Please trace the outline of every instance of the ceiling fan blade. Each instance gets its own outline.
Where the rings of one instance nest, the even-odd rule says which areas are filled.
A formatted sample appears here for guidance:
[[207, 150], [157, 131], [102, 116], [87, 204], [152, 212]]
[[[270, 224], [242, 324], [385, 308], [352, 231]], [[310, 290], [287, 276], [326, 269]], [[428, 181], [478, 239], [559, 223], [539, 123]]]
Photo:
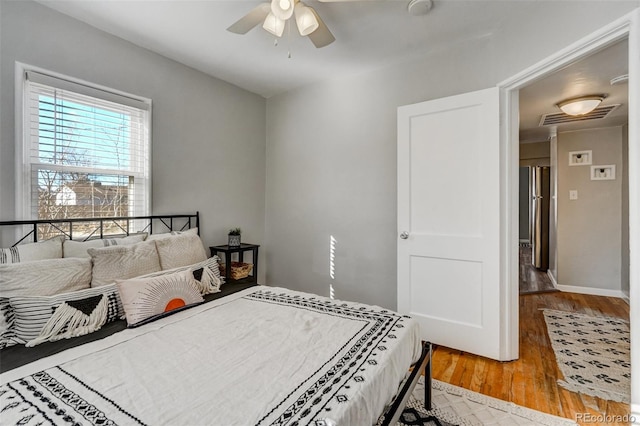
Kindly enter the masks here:
[[265, 20], [271, 9], [269, 3], [262, 3], [253, 9], [243, 17], [233, 24], [226, 29], [229, 31], [238, 34], [245, 34], [253, 28]]
[[318, 22], [319, 26], [316, 30], [309, 34], [308, 37], [312, 42], [316, 48], [320, 48], [328, 45], [335, 41], [335, 38], [326, 25], [317, 13], [313, 8], [309, 7], [309, 8], [315, 16]]

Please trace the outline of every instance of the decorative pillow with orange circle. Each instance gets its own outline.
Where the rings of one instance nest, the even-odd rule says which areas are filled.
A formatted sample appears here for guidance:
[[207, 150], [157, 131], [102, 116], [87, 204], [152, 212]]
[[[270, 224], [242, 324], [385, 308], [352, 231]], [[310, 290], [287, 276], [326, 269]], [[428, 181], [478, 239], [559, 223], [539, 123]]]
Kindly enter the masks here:
[[116, 281], [118, 289], [123, 305], [128, 327], [135, 327], [141, 325], [200, 303], [204, 301], [199, 291], [191, 270], [185, 270], [176, 273], [146, 278], [134, 278]]

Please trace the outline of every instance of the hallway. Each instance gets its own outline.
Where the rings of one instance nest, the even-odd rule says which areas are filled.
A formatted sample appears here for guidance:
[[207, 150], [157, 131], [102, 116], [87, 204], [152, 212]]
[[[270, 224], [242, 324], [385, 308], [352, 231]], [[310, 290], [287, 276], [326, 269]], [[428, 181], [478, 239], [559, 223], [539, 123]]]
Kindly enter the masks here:
[[531, 262], [531, 253], [532, 249], [530, 244], [525, 243], [521, 243], [519, 247], [519, 289], [520, 295], [531, 294], [546, 292], [553, 292], [558, 291], [554, 286], [546, 272], [541, 271], [534, 267]]

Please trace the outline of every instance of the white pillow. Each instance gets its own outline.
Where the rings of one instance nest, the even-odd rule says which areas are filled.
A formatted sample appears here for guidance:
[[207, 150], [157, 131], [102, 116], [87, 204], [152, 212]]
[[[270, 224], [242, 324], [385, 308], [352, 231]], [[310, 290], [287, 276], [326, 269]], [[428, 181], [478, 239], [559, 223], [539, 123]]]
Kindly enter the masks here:
[[149, 235], [146, 240], [149, 241], [169, 238], [173, 236], [181, 235], [186, 234], [193, 234], [198, 235], [198, 228], [191, 228], [185, 231], [173, 231], [164, 233], [154, 234]]
[[37, 296], [47, 296], [89, 288], [91, 281], [91, 259], [73, 258], [64, 259], [60, 258], [4, 265], [0, 265], [0, 293], [3, 297], [26, 296], [30, 295]]
[[20, 244], [14, 247], [0, 249], [0, 264], [8, 264], [40, 260], [62, 258], [62, 244], [65, 236], [57, 236], [41, 242]]
[[143, 278], [135, 278], [117, 281], [118, 291], [123, 304], [127, 321], [129, 327], [136, 326], [160, 317], [172, 312], [204, 301], [196, 287], [190, 271], [185, 271], [153, 277]]
[[93, 263], [93, 274], [91, 282], [91, 287], [97, 287], [107, 285], [113, 283], [118, 279], [126, 279], [162, 270], [161, 269], [160, 262], [154, 241], [144, 242], [131, 245], [87, 249]]
[[199, 236], [193, 233], [184, 233], [182, 234], [168, 238], [155, 240], [161, 266], [163, 270], [190, 265], [206, 260], [207, 256], [202, 242]]
[[74, 257], [82, 257], [89, 258], [90, 256], [87, 251], [90, 248], [99, 248], [120, 245], [128, 245], [138, 243], [144, 241], [147, 236], [147, 233], [140, 233], [118, 238], [111, 238], [95, 239], [87, 241], [81, 241], [65, 240], [63, 246], [63, 258]]

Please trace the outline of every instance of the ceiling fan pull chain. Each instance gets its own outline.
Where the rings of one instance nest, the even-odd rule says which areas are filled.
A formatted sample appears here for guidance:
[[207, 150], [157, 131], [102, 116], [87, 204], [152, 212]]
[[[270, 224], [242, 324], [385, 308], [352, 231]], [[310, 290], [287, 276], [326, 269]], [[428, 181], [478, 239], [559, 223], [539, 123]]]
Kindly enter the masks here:
[[287, 23], [287, 35], [288, 53], [288, 59], [291, 59], [291, 20], [288, 20]]

